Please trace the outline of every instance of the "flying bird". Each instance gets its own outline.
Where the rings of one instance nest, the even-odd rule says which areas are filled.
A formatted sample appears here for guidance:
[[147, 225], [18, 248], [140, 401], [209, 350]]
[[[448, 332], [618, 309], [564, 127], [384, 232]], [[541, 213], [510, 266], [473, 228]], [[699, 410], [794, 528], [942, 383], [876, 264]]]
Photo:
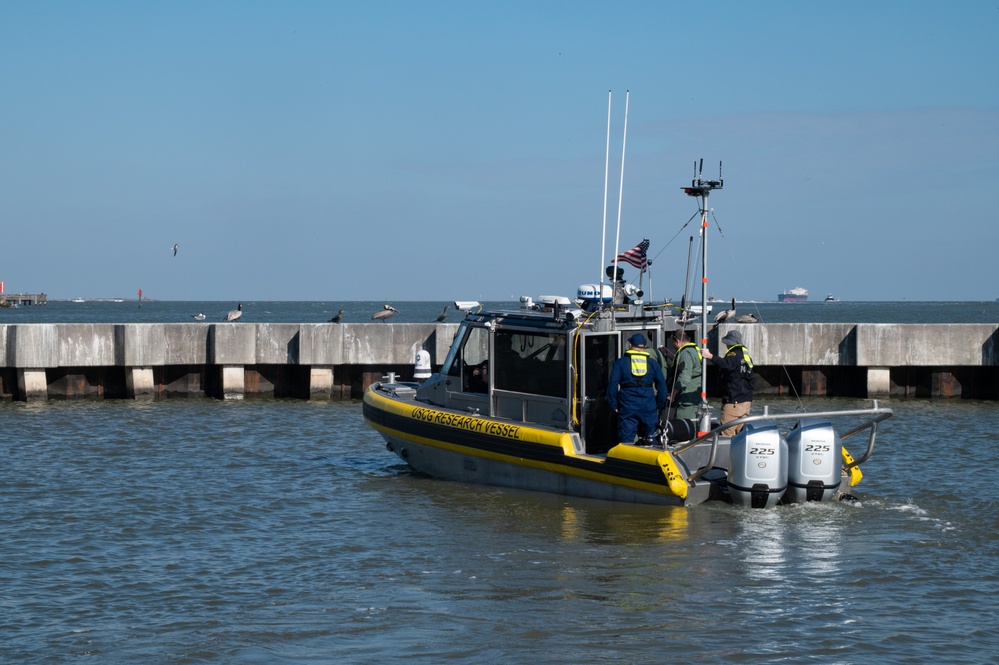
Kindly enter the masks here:
[[382, 310], [378, 311], [371, 316], [372, 320], [381, 320], [383, 321], [388, 319], [395, 315], [399, 310], [396, 309], [389, 304], [385, 304]]
[[203, 312], [199, 312], [198, 314], [192, 315], [192, 318], [199, 321], [203, 320], [207, 317], [206, 316]]
[[174, 244], [173, 247], [173, 255], [176, 256], [179, 248], [179, 244]]
[[446, 318], [447, 311], [449, 307], [449, 305], [445, 305], [444, 309], [442, 314], [436, 318], [436, 322], [444, 322]]
[[241, 303], [237, 305], [237, 309], [229, 311], [223, 320], [231, 322], [239, 320], [242, 315], [242, 308]]
[[731, 308], [724, 310], [716, 315], [714, 322], [717, 324], [732, 320], [736, 314], [736, 299], [732, 297]]
[[337, 314], [331, 318], [329, 322], [337, 323], [341, 322], [344, 314], [344, 310], [340, 309]]

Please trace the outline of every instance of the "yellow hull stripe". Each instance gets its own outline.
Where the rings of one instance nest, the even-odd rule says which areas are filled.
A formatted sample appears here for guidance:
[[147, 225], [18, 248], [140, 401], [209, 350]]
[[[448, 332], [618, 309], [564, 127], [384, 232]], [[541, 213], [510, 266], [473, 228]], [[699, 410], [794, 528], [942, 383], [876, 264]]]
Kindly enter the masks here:
[[[664, 451], [619, 444], [609, 451], [607, 456], [660, 468], [666, 477], [667, 485], [660, 485], [563, 464], [546, 462], [482, 450], [419, 435], [385, 426], [369, 420], [368, 424], [383, 435], [443, 450], [591, 480], [663, 495], [672, 494], [681, 498], [686, 498], [687, 485], [670, 454]], [[497, 436], [525, 443], [560, 448], [566, 458], [584, 459], [575, 453], [572, 436], [569, 432], [557, 432], [511, 423], [504, 423], [469, 415], [458, 414], [414, 405], [389, 398], [369, 388], [364, 394], [364, 402], [373, 408], [418, 422], [441, 425], [455, 429]], [[602, 464], [602, 461], [593, 460], [592, 464]], [[674, 473], [678, 483], [670, 477]]]

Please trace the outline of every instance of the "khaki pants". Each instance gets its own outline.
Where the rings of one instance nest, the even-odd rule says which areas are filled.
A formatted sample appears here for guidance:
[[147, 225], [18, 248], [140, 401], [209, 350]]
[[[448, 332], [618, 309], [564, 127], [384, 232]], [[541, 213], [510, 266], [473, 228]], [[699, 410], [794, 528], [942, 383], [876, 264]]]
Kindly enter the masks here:
[[[745, 401], [736, 403], [727, 403], [722, 405], [720, 417], [721, 424], [750, 415], [751, 401]], [[727, 428], [721, 431], [721, 436], [734, 436], [742, 429], [743, 425]]]

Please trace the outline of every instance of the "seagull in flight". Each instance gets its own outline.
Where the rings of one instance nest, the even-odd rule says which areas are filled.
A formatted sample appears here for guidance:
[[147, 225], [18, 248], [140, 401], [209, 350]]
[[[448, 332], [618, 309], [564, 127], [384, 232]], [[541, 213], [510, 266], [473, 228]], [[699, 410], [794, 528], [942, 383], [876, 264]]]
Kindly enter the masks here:
[[180, 245], [175, 243], [173, 246], [173, 255], [176, 256]]

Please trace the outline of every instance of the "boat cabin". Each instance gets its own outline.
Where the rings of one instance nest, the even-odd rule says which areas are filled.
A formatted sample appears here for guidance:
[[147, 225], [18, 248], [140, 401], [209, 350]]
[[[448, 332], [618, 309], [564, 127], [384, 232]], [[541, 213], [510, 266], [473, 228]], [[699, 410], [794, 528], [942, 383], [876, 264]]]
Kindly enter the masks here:
[[646, 335], [653, 358], [662, 363], [662, 355], [656, 350], [666, 343], [665, 319], [659, 310], [644, 311], [640, 306], [625, 307], [618, 311], [600, 311], [589, 313], [557, 307], [524, 310], [472, 313], [462, 322], [440, 371], [421, 385], [416, 392], [419, 400], [450, 410], [564, 430], [578, 434], [579, 453], [602, 454], [614, 445], [616, 437], [606, 395], [612, 365], [626, 347], [626, 339], [637, 331]]

